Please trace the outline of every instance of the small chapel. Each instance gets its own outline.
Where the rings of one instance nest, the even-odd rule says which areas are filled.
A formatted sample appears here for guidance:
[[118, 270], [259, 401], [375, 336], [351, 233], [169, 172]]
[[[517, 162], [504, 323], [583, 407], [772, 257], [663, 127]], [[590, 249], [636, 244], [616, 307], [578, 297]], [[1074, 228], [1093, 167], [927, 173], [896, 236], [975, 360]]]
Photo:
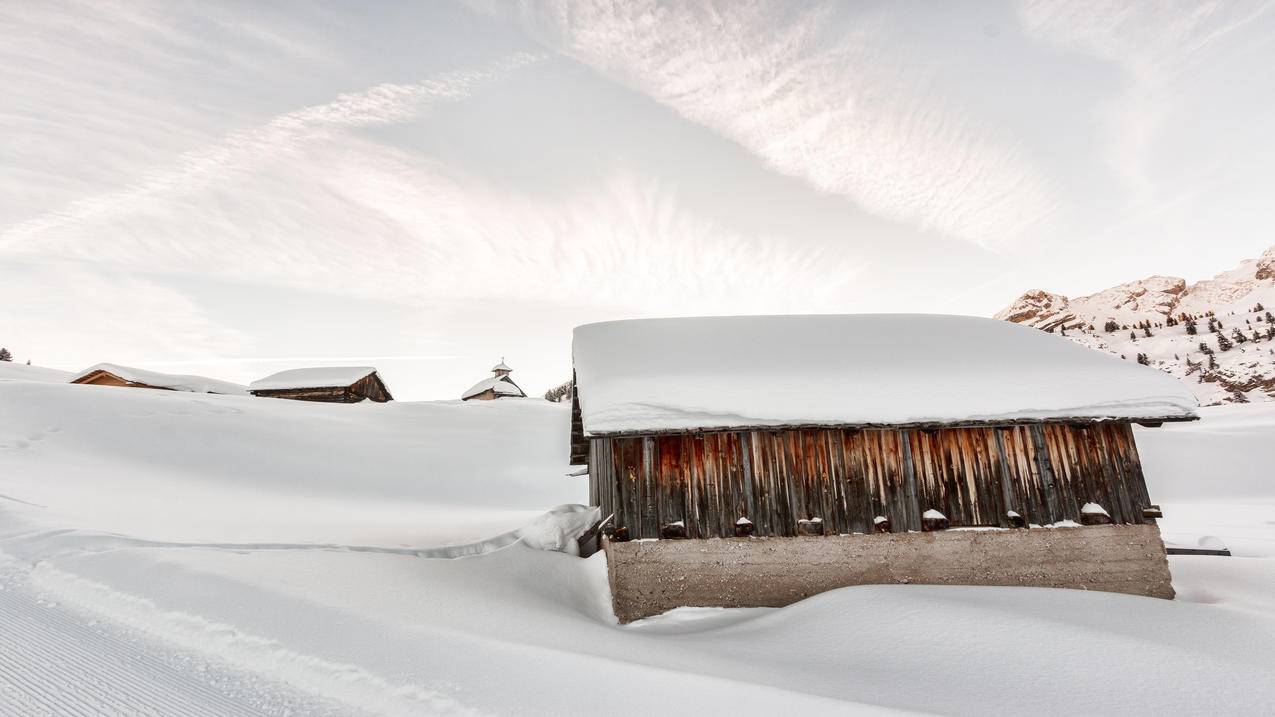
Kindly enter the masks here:
[[522, 390], [510, 377], [512, 370], [503, 359], [491, 369], [493, 376], [479, 382], [462, 394], [462, 400], [493, 400], [503, 398], [525, 398], [526, 394]]

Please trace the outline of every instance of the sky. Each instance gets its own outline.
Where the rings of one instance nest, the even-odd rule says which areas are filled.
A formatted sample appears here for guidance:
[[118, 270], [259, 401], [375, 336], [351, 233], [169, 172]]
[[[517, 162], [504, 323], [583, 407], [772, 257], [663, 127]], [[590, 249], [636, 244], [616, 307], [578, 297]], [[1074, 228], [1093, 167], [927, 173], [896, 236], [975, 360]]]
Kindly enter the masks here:
[[375, 365], [399, 399], [455, 399], [503, 357], [533, 396], [570, 377], [570, 330], [583, 322], [650, 316], [780, 313], [916, 312], [991, 315], [1031, 288], [1077, 296], [1156, 273], [1203, 279], [1275, 245], [1270, 206], [1275, 149], [1275, 10], [1270, 2], [687, 2], [578, 0], [431, 2], [0, 1], [0, 342], [20, 360], [74, 371], [102, 361], [245, 382], [285, 368], [313, 365]]

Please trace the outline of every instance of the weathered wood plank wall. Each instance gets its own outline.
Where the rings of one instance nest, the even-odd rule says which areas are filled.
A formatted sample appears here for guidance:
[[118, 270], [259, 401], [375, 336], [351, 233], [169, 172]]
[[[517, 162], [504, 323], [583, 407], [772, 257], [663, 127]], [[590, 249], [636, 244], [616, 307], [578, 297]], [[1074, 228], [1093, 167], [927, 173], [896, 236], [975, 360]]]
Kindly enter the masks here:
[[343, 387], [311, 387], [291, 389], [273, 389], [253, 391], [254, 396], [318, 402], [341, 403], [356, 403], [366, 399], [376, 402], [388, 402], [393, 398], [377, 373], [372, 373], [349, 386]]
[[589, 457], [589, 441], [584, 437], [581, 408], [576, 388], [575, 378], [573, 373], [571, 389], [571, 423], [570, 446], [570, 465], [587, 465]]
[[592, 438], [589, 454], [590, 499], [635, 538], [658, 538], [661, 526], [683, 520], [689, 538], [734, 535], [735, 520], [744, 516], [754, 523], [756, 535], [795, 536], [799, 520], [821, 519], [827, 533], [871, 533], [875, 516], [887, 516], [895, 532], [920, 529], [922, 512], [935, 508], [949, 518], [952, 526], [1009, 526], [1007, 511], [1017, 512], [1029, 522], [1042, 524], [1079, 519], [1082, 504], [1099, 502], [1117, 523], [1145, 523], [1141, 510], [1150, 504], [1130, 425], [1124, 423], [1056, 424], [936, 429], [906, 429], [742, 431], [674, 435]]

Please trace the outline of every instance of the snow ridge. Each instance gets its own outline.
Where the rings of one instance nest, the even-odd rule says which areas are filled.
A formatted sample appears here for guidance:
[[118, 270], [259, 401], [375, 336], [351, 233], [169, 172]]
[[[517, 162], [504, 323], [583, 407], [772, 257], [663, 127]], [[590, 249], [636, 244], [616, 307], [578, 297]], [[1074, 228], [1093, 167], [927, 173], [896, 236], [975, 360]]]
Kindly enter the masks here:
[[1039, 289], [1027, 291], [994, 318], [1061, 334], [1083, 346], [1149, 365], [1188, 382], [1202, 405], [1275, 400], [1275, 329], [1270, 312], [1275, 305], [1275, 246], [1256, 259], [1246, 260], [1234, 269], [1192, 284], [1179, 277], [1155, 275], [1074, 299]]

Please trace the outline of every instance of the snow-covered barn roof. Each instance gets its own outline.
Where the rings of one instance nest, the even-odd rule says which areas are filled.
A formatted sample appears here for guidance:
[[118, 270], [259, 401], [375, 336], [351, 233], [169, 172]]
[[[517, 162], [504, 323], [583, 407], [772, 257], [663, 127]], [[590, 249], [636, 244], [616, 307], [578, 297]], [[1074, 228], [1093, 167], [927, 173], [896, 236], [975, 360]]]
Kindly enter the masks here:
[[474, 385], [462, 394], [462, 401], [481, 394], [488, 390], [493, 390], [497, 395], [525, 397], [525, 393], [506, 376], [494, 376], [483, 380]]
[[230, 382], [200, 376], [171, 374], [164, 373], [108, 363], [100, 363], [82, 371], [69, 380], [74, 384], [98, 372], [109, 373], [127, 382], [179, 391], [233, 395], [247, 395], [247, 390], [244, 386]]
[[502, 358], [501, 362], [494, 366], [491, 370], [493, 372], [500, 371], [504, 371], [508, 372], [513, 370], [508, 366], [504, 362]]
[[1187, 385], [1159, 371], [1097, 352], [1035, 329], [995, 320], [962, 316], [879, 314], [687, 318], [617, 321], [580, 326], [574, 331], [573, 356], [584, 431], [589, 435], [771, 426], [826, 425], [854, 426], [943, 424], [1056, 420], [1187, 420], [1195, 417], [1196, 401]]
[[349, 386], [377, 371], [374, 367], [312, 367], [283, 370], [253, 382], [247, 387], [251, 391], [300, 389], [307, 388], [332, 388]]

